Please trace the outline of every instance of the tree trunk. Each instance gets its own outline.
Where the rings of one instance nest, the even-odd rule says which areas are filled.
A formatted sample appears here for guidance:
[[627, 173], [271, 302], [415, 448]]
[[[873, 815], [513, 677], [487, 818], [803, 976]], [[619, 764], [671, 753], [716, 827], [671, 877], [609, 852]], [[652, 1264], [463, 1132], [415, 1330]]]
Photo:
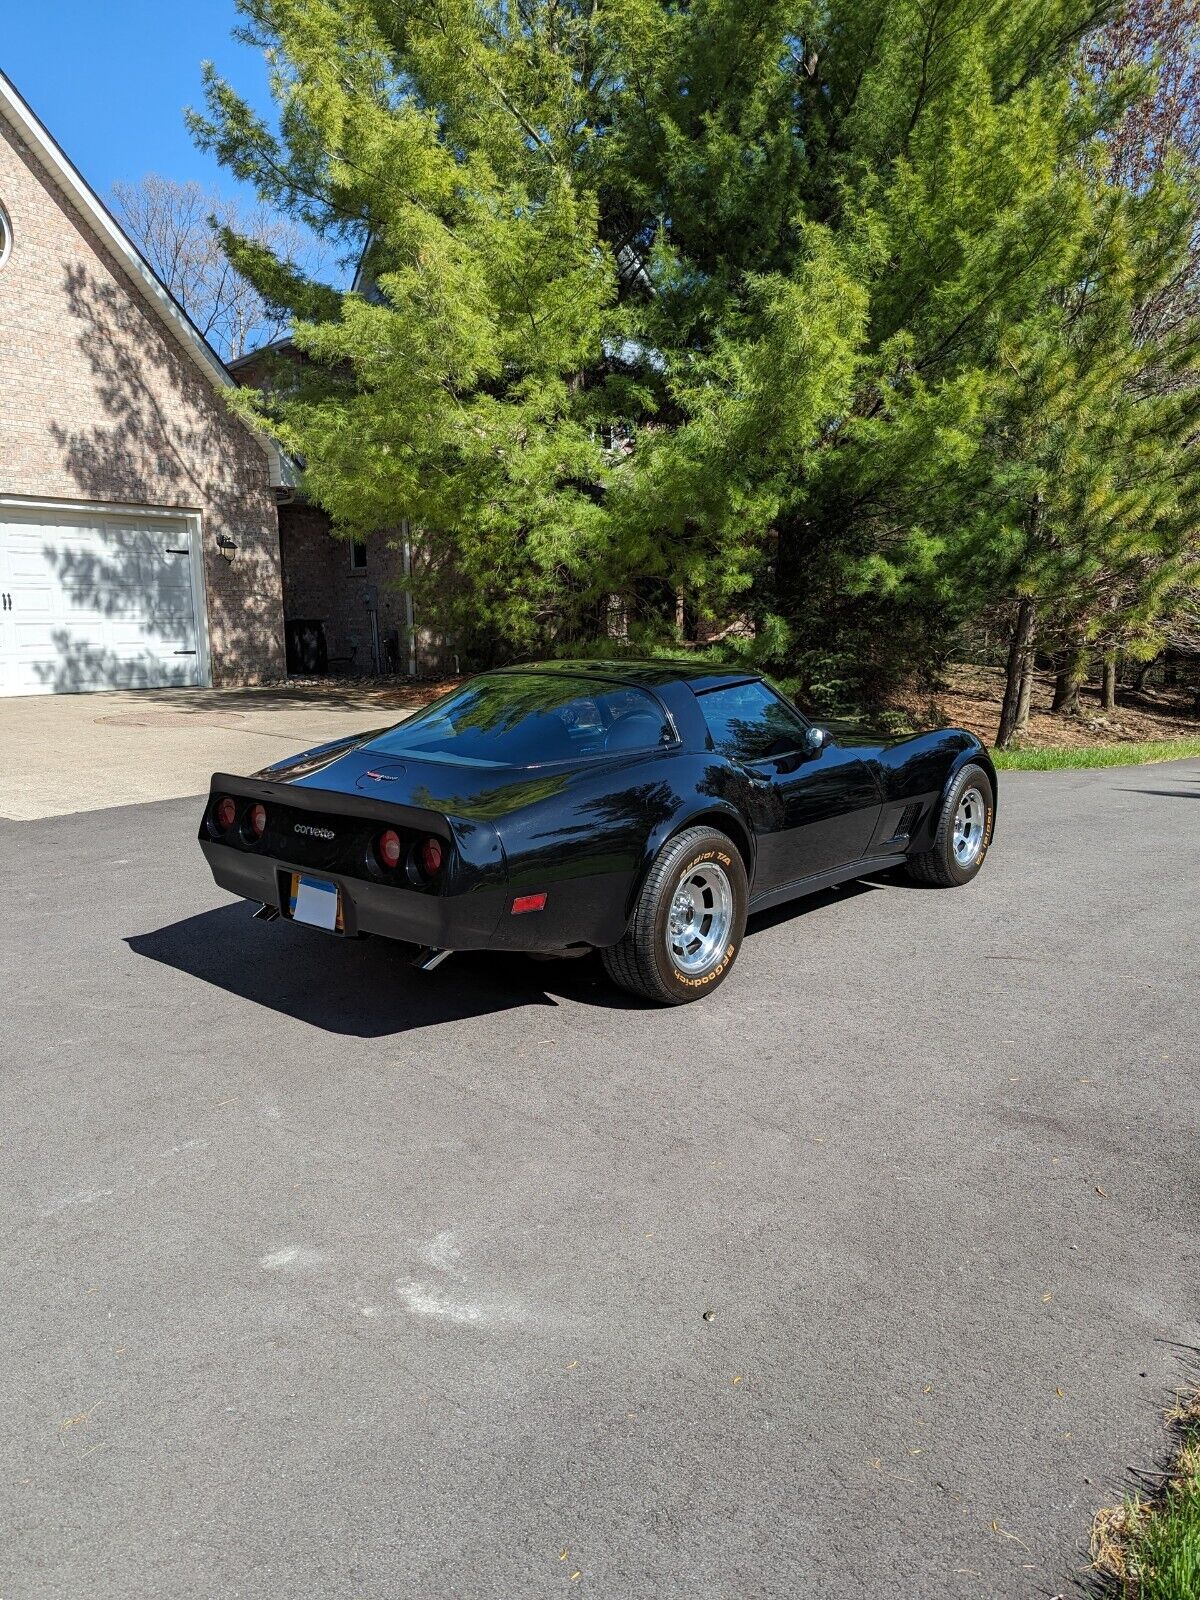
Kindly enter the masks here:
[[1014, 735], [1020, 735], [1026, 731], [1029, 719], [1034, 678], [1034, 641], [1031, 627], [1019, 691]]
[[1051, 711], [1067, 715], [1078, 715], [1080, 708], [1079, 698], [1086, 671], [1086, 652], [1081, 634], [1068, 634], [1065, 648], [1059, 658]]
[[1034, 657], [1035, 608], [1032, 598], [1022, 597], [1019, 603], [1009, 651], [1006, 686], [996, 741], [997, 748], [1006, 748], [1013, 737], [1027, 726], [1032, 688]]
[[1115, 652], [1106, 655], [1103, 662], [1102, 677], [1102, 710], [1107, 711], [1116, 710], [1117, 661]]
[[1158, 658], [1141, 662], [1138, 666], [1135, 674], [1133, 687], [1139, 694], [1145, 690], [1146, 680], [1151, 669], [1156, 665]]
[[1052, 712], [1073, 715], [1078, 714], [1081, 677], [1075, 655], [1056, 673], [1054, 693], [1051, 708]]

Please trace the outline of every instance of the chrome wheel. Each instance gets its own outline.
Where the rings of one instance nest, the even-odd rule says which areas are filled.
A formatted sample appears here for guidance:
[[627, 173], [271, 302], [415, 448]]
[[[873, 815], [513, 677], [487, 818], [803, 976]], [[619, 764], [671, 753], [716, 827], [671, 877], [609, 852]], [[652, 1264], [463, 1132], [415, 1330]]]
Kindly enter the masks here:
[[986, 815], [986, 804], [978, 788], [968, 788], [960, 798], [955, 817], [953, 837], [953, 850], [956, 861], [960, 867], [967, 867], [973, 864], [979, 855], [983, 844]]
[[666, 932], [667, 953], [676, 970], [690, 976], [703, 972], [726, 946], [733, 921], [734, 901], [732, 886], [724, 870], [713, 862], [706, 862], [692, 869], [678, 884], [671, 903]]

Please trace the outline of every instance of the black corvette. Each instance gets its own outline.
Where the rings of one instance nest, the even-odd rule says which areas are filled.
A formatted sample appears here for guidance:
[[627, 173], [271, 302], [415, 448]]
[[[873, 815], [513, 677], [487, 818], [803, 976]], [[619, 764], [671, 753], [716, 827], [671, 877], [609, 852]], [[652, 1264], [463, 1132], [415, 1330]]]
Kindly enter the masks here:
[[748, 913], [863, 875], [902, 865], [924, 883], [965, 885], [979, 872], [992, 838], [997, 778], [986, 750], [972, 734], [954, 728], [895, 740], [829, 732], [811, 723], [759, 676], [695, 664], [584, 662], [512, 668], [479, 676], [396, 726], [324, 745], [246, 778], [216, 773], [198, 836], [218, 886], [262, 904], [257, 916], [286, 918], [345, 935], [376, 934], [415, 944], [417, 964], [430, 967], [451, 951], [482, 948], [564, 955], [598, 949], [612, 979], [637, 994], [668, 1004], [696, 999], [722, 981], [736, 960]]

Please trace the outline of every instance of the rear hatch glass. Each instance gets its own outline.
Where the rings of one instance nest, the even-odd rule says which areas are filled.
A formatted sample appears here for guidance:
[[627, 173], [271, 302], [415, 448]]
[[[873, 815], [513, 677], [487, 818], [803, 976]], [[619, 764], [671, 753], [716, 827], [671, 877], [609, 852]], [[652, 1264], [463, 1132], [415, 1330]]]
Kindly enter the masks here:
[[366, 747], [369, 751], [477, 766], [528, 767], [611, 753], [654, 749], [670, 739], [671, 733], [660, 703], [641, 688], [564, 674], [493, 673], [475, 679], [375, 739]]

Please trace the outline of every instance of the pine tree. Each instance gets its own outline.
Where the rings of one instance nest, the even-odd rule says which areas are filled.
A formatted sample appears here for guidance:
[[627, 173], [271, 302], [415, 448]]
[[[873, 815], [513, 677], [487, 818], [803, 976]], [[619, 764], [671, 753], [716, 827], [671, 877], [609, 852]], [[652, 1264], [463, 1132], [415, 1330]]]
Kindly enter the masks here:
[[[275, 134], [211, 71], [195, 134], [269, 201], [366, 256], [371, 293], [331, 293], [228, 233], [230, 257], [264, 295], [291, 311], [305, 363], [289, 385], [244, 401], [306, 465], [306, 486], [348, 534], [409, 519], [427, 531], [434, 556], [428, 594], [470, 661], [594, 642], [615, 607], [637, 646], [671, 641], [682, 597], [699, 618], [753, 617], [755, 655], [816, 696], [861, 699], [945, 652], [957, 626], [1003, 594], [1066, 593], [1091, 567], [1067, 547], [1080, 537], [1088, 440], [1072, 398], [1099, 414], [1105, 391], [1076, 302], [1083, 271], [1148, 273], [1167, 245], [1137, 232], [1177, 226], [1168, 191], [1120, 213], [1125, 255], [1098, 249], [1107, 198], [1101, 139], [1145, 86], [1089, 80], [1079, 46], [1106, 9], [1092, 0], [833, 0], [815, 3], [631, 0], [243, 0], [247, 38], [270, 51], [281, 125]], [[1110, 555], [1140, 513], [1133, 481], [1109, 487]], [[1132, 357], [1121, 382], [1138, 393]]]

